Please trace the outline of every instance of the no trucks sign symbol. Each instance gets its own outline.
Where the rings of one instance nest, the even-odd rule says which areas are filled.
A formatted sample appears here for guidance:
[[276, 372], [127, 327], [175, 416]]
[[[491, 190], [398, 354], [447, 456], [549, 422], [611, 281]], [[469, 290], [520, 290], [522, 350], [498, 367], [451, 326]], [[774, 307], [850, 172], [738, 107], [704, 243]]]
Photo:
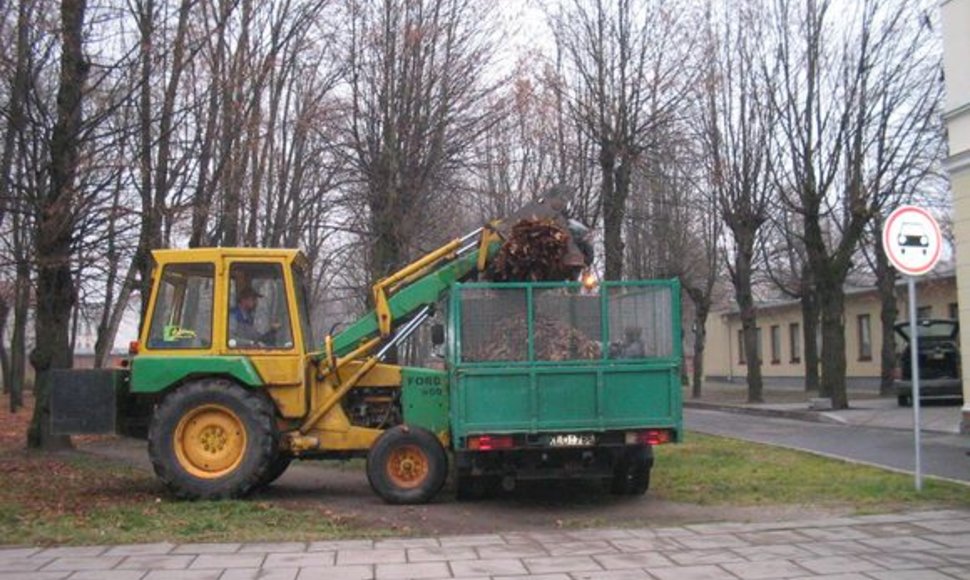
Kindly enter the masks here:
[[882, 241], [884, 250], [891, 263], [902, 273], [911, 276], [921, 276], [932, 270], [940, 259], [942, 248], [942, 238], [939, 226], [930, 213], [923, 208], [906, 205], [898, 208], [889, 215], [884, 224]]

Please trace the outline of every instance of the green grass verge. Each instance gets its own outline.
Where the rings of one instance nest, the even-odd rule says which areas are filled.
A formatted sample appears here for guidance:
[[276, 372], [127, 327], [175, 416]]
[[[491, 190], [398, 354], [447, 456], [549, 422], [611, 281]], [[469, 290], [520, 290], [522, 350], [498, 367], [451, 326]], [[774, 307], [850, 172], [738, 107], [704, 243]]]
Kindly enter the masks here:
[[703, 505], [732, 505], [745, 506], [790, 504], [811, 505], [847, 505], [863, 511], [944, 505], [970, 507], [970, 487], [925, 478], [922, 492], [915, 491], [912, 476], [826, 458], [807, 453], [732, 439], [689, 433], [684, 443], [659, 447], [653, 473], [651, 494], [668, 500]]
[[[363, 527], [354, 521], [340, 518], [315, 501], [269, 500], [258, 498], [242, 501], [208, 502], [180, 502], [167, 495], [151, 474], [90, 457], [71, 455], [34, 455], [12, 452], [0, 454], [0, 472], [5, 473], [0, 491], [0, 544], [93, 544], [167, 541], [182, 542], [318, 540], [389, 535], [394, 532], [386, 527]], [[969, 487], [926, 479], [922, 493], [914, 491], [911, 476], [763, 445], [691, 433], [684, 444], [659, 447], [652, 485], [646, 501], [664, 500], [708, 506], [772, 506], [795, 505], [829, 506], [861, 512], [970, 506]], [[604, 493], [593, 502], [620, 501]], [[587, 519], [581, 525], [616, 525]], [[354, 469], [353, 462], [339, 468]], [[539, 501], [540, 509], [550, 508]]]
[[303, 513], [262, 503], [242, 501], [219, 502], [165, 502], [144, 506], [123, 506], [94, 509], [84, 514], [37, 516], [24, 507], [0, 506], [0, 544], [98, 544], [136, 543], [161, 541], [184, 542], [319, 540], [362, 536], [361, 532], [331, 521], [318, 513]]
[[165, 541], [186, 542], [305, 541], [388, 535], [388, 530], [364, 530], [326, 509], [321, 504], [283, 500], [267, 501], [258, 499], [211, 502], [177, 501], [166, 493], [151, 474], [125, 466], [88, 456], [31, 454], [16, 452], [0, 457], [0, 470], [6, 467], [10, 475], [0, 487], [0, 545], [29, 544], [33, 545], [128, 543]]

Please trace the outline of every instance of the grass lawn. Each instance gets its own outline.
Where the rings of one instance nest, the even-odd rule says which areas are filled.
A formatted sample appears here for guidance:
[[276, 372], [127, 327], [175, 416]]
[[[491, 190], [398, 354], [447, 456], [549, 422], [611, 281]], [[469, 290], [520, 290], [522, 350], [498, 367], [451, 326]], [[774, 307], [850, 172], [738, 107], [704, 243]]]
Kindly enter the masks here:
[[650, 494], [674, 501], [704, 505], [736, 505], [740, 506], [794, 504], [827, 505], [850, 505], [861, 511], [904, 509], [918, 507], [947, 506], [970, 507], [970, 486], [924, 478], [922, 492], [915, 491], [912, 476], [826, 458], [806, 453], [731, 439], [688, 432], [685, 443], [658, 447]]
[[[23, 452], [23, 432], [29, 413], [10, 414], [0, 410], [0, 544], [89, 544], [167, 541], [178, 542], [316, 540], [393, 534], [395, 530], [342, 518], [312, 501], [262, 500], [211, 502], [179, 502], [166, 495], [152, 474], [77, 453], [47, 454]], [[662, 500], [716, 506], [832, 505], [863, 512], [970, 505], [970, 488], [954, 484], [927, 480], [921, 495], [912, 490], [912, 477], [787, 450], [690, 433], [685, 444], [659, 447], [652, 488], [644, 502]], [[605, 494], [592, 501], [620, 501]]]

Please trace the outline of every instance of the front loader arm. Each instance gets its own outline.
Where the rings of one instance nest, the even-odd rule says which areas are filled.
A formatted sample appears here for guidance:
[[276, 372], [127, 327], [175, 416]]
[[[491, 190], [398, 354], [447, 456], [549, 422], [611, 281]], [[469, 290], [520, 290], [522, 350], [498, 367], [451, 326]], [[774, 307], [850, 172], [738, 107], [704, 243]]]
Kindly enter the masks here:
[[460, 239], [451, 242], [428, 256], [437, 258], [430, 260], [423, 258], [375, 285], [374, 290], [376, 307], [343, 331], [333, 337], [332, 348], [336, 356], [345, 356], [367, 340], [379, 336], [385, 339], [397, 324], [426, 305], [435, 303], [451, 284], [462, 280], [475, 270], [484, 270], [501, 245], [500, 237], [493, 230], [485, 228], [481, 232], [481, 237], [476, 251], [457, 255], [463, 247]]

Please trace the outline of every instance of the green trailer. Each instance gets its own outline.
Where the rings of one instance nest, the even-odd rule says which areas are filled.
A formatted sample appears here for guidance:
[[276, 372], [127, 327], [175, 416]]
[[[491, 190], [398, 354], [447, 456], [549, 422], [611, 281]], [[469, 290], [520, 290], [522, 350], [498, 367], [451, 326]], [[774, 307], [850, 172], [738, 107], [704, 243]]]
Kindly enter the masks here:
[[579, 283], [469, 283], [453, 285], [448, 304], [446, 357], [450, 388], [450, 432], [457, 470], [459, 495], [473, 497], [499, 484], [509, 489], [519, 480], [558, 478], [595, 478], [609, 481], [615, 493], [641, 494], [647, 490], [653, 461], [653, 445], [681, 440], [683, 435], [681, 381], [680, 288], [676, 280], [605, 282], [592, 290]]

